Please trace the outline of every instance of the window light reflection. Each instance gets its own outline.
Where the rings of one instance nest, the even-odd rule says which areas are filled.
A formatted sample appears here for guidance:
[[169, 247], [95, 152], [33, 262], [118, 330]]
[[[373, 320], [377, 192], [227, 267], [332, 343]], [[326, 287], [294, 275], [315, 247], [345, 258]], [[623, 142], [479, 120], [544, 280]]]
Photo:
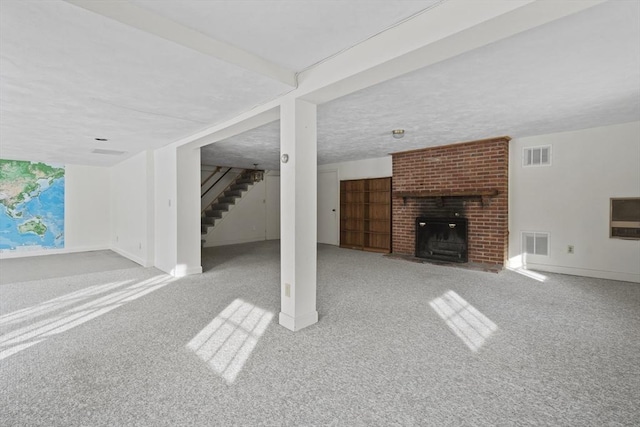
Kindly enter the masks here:
[[227, 307], [187, 344], [187, 348], [193, 351], [215, 372], [229, 384], [233, 383], [261, 337], [267, 328], [273, 317], [273, 313], [255, 306], [240, 299], [236, 299]]
[[490, 320], [456, 293], [452, 289], [429, 303], [436, 313], [445, 321], [447, 325], [472, 351], [477, 352], [491, 334], [498, 329], [497, 325]]

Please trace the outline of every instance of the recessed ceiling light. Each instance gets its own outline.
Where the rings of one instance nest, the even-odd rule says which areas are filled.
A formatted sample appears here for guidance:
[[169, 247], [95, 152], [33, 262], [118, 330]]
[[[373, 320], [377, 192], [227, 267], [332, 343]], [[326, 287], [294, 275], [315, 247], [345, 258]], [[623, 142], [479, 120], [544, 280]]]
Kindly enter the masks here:
[[109, 140], [106, 138], [93, 138], [97, 141], [99, 141], [104, 142]]

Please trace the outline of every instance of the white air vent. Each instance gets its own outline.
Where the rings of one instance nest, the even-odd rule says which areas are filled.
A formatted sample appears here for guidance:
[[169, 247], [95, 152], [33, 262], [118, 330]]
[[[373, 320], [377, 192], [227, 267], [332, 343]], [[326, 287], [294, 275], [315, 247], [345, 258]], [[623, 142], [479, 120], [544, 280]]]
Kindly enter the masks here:
[[95, 149], [91, 151], [93, 152], [91, 153], [106, 155], [121, 155], [127, 153], [123, 151], [112, 150], [104, 149]]
[[541, 147], [530, 147], [524, 148], [523, 153], [523, 166], [536, 166], [551, 165], [551, 146], [543, 146]]
[[549, 234], [541, 232], [522, 232], [522, 252], [527, 254], [536, 255], [540, 255], [547, 256], [549, 252], [548, 244], [549, 240]]

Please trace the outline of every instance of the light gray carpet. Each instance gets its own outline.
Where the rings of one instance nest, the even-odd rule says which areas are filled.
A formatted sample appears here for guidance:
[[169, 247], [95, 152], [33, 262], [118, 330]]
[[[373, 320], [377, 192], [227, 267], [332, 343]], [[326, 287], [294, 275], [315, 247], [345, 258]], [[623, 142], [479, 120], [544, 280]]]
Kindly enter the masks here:
[[[165, 278], [158, 270], [139, 268], [40, 280], [21, 284], [3, 286], [12, 302], [2, 302], [0, 316], [32, 307], [44, 314], [2, 327], [3, 336], [102, 297], [112, 310], [68, 330], [51, 335], [31, 333], [29, 340], [43, 340], [0, 361], [0, 425], [15, 426], [193, 426], [259, 425], [282, 426], [562, 425], [567, 426], [637, 425], [640, 415], [640, 284], [548, 274], [544, 283], [507, 271], [497, 274], [395, 260], [374, 254], [320, 245], [318, 268], [318, 323], [295, 334], [277, 325], [279, 306], [279, 249], [277, 241], [259, 243], [207, 249], [203, 252], [204, 274], [170, 282], [149, 282]], [[216, 356], [206, 362], [187, 345], [210, 329], [219, 332], [230, 325], [230, 304], [239, 299], [242, 304], [271, 312], [275, 315], [263, 334], [251, 332], [254, 345], [231, 383], [215, 366]], [[73, 292], [76, 299], [55, 311], [47, 301]], [[214, 338], [199, 349], [216, 350]], [[437, 313], [442, 313], [463, 338], [459, 337]], [[235, 334], [219, 341], [228, 347]], [[115, 286], [122, 280], [134, 280], [120, 287]]]
[[71, 276], [85, 273], [109, 271], [113, 270], [140, 267], [137, 263], [127, 259], [110, 250], [101, 250], [72, 254], [57, 254], [34, 257], [4, 259], [0, 260], [0, 285], [5, 284], [50, 278]]

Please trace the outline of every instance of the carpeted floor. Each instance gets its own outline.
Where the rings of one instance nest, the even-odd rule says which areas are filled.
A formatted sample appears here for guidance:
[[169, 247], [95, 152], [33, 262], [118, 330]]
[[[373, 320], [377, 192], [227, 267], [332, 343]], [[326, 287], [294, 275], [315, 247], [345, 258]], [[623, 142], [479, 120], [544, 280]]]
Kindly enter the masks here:
[[71, 274], [76, 275], [84, 273], [96, 272], [139, 267], [137, 263], [125, 258], [110, 250], [101, 250], [97, 251], [85, 252], [71, 256], [67, 254], [59, 254], [36, 257], [15, 258], [0, 260], [0, 265], [2, 269], [0, 273], [0, 285], [4, 284], [37, 280], [46, 278], [65, 277]]
[[[318, 323], [295, 334], [277, 325], [279, 306], [279, 247], [277, 241], [205, 249], [203, 255], [204, 274], [174, 280], [156, 269], [139, 267], [92, 272], [68, 270], [70, 275], [2, 284], [0, 293], [0, 425], [7, 426], [316, 426], [535, 425], [572, 426], [637, 425], [640, 418], [640, 284], [549, 274], [540, 281], [506, 270], [499, 274], [397, 260], [375, 254], [320, 245], [318, 255]], [[68, 255], [68, 266], [81, 263], [82, 254]]]

